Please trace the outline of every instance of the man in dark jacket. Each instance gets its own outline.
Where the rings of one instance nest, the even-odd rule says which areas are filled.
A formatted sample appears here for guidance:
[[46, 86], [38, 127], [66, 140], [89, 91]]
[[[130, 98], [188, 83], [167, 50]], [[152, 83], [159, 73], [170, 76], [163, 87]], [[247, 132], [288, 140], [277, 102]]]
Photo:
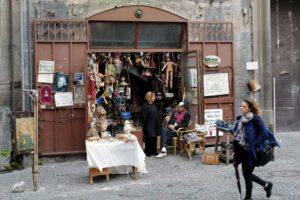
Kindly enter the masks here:
[[178, 105], [178, 107], [177, 111], [173, 114], [172, 118], [169, 123], [167, 128], [163, 128], [161, 136], [161, 150], [159, 154], [155, 157], [160, 158], [165, 157], [167, 154], [167, 149], [166, 151], [167, 144], [167, 140], [173, 138], [179, 128], [187, 128], [189, 124], [190, 120], [190, 113], [186, 110], [186, 106], [187, 106], [184, 102], [180, 102]]

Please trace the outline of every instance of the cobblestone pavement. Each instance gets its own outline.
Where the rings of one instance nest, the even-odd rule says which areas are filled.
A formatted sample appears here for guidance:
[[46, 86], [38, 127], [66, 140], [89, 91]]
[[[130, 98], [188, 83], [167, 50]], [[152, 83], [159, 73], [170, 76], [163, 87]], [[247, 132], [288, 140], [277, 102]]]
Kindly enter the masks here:
[[[0, 174], [0, 200], [17, 200], [26, 199], [30, 200], [41, 199], [45, 200], [56, 199], [89, 199], [110, 199], [114, 200], [123, 199], [142, 199], [151, 200], [164, 199], [231, 200], [238, 200], [239, 196], [234, 175], [234, 170], [232, 165], [226, 165], [222, 163], [219, 165], [203, 165], [200, 161], [200, 154], [196, 154], [191, 162], [186, 155], [180, 156], [176, 156], [170, 155], [163, 159], [159, 159], [152, 157], [146, 159], [147, 174], [142, 174], [138, 180], [133, 180], [130, 175], [110, 175], [110, 181], [106, 182], [104, 177], [99, 177], [94, 179], [94, 184], [90, 185], [88, 181], [88, 171], [86, 159], [80, 159], [64, 162], [46, 164], [40, 168], [41, 188], [38, 192], [33, 192], [31, 168], [4, 174]], [[275, 156], [275, 161], [262, 168], [256, 168], [255, 173], [261, 177], [274, 183], [273, 190], [273, 194], [270, 199], [275, 200], [300, 200], [300, 157], [298, 154], [298, 147], [300, 143], [300, 132], [290, 132], [288, 133], [278, 133], [277, 138], [281, 141], [282, 147], [276, 149]], [[254, 183], [253, 199], [258, 200], [266, 199], [264, 190], [258, 185]], [[26, 181], [26, 187], [25, 191], [21, 193], [11, 193], [12, 186], [19, 181]], [[242, 192], [245, 193], [244, 182], [242, 178]], [[207, 149], [212, 152], [212, 147]]]

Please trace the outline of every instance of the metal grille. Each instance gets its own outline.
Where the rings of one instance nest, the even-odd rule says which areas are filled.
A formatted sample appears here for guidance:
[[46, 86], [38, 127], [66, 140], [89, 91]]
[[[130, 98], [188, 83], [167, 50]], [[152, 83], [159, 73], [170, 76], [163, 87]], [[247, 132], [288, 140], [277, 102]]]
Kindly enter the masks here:
[[63, 41], [86, 41], [87, 39], [87, 22], [83, 21], [37, 21], [36, 24], [37, 32], [36, 30], [37, 37], [37, 41], [40, 42]]
[[210, 41], [232, 41], [233, 39], [233, 27], [232, 23], [208, 23], [190, 22], [188, 25], [189, 38], [189, 42]]

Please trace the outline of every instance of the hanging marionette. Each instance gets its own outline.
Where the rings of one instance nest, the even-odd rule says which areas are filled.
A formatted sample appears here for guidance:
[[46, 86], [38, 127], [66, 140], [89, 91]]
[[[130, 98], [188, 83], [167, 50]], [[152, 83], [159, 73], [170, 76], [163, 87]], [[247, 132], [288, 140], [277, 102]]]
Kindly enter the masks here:
[[94, 53], [90, 55], [89, 59], [88, 68], [89, 72], [99, 73], [98, 72], [98, 65], [96, 56]]
[[165, 60], [164, 65], [161, 71], [163, 72], [166, 68], [165, 88], [166, 87], [167, 89], [170, 84], [170, 89], [172, 89], [173, 85], [173, 75], [174, 67], [177, 67], [177, 64], [172, 61], [171, 60], [169, 53], [168, 52], [165, 56]]
[[115, 56], [114, 54], [113, 63], [115, 67], [115, 74], [118, 75], [121, 73], [122, 69], [122, 64], [123, 66], [121, 59], [120, 61], [120, 56], [116, 54]]
[[152, 65], [156, 65], [153, 62], [153, 58], [151, 61], [151, 57], [150, 53], [146, 53], [142, 58], [144, 64], [145, 69], [143, 73], [143, 75], [147, 77], [151, 77], [152, 76], [152, 72], [149, 70], [152, 68], [157, 68]]
[[105, 74], [106, 66], [108, 61], [105, 55], [106, 54], [100, 54], [98, 61], [98, 66], [99, 70], [97, 71], [100, 73]]
[[116, 71], [115, 66], [114, 66], [112, 57], [109, 57], [108, 59], [108, 63], [105, 70], [105, 75], [108, 76], [113, 76], [114, 78]]
[[131, 66], [132, 68], [133, 63], [132, 65], [131, 56], [130, 54], [126, 54], [124, 57], [124, 65], [128, 70]]
[[88, 93], [88, 99], [91, 99], [92, 102], [95, 102], [96, 101], [96, 97], [95, 84], [94, 74], [92, 73], [89, 74], [89, 78]]

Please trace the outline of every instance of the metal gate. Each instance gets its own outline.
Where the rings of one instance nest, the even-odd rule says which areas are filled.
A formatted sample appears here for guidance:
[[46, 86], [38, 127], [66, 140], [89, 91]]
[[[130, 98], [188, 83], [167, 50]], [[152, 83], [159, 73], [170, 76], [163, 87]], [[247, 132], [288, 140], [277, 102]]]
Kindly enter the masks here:
[[[87, 21], [72, 21], [64, 20], [60, 21], [56, 20], [35, 20], [34, 25], [35, 59], [35, 85], [37, 90], [44, 85], [48, 85], [51, 87], [54, 85], [42, 83], [37, 81], [38, 73], [39, 61], [43, 60], [56, 62], [54, 72], [61, 72], [70, 76], [70, 82], [68, 88], [68, 92], [74, 92], [75, 90], [73, 83], [75, 73], [83, 73], [86, 78], [87, 52]], [[70, 107], [57, 108], [54, 103], [47, 105], [41, 105], [39, 108], [39, 116], [40, 114], [39, 125], [40, 153], [44, 155], [65, 154], [70, 153], [85, 152], [86, 119], [86, 105], [84, 101], [80, 103], [74, 103], [74, 105]], [[86, 85], [85, 83], [82, 90], [86, 91]]]
[[[229, 93], [224, 95], [204, 96], [204, 109], [223, 109], [223, 120], [234, 120], [234, 81], [233, 52], [233, 24], [227, 22], [221, 23], [210, 23], [190, 22], [188, 26], [189, 36], [189, 51], [195, 50], [199, 51], [199, 80], [202, 80], [202, 87], [204, 91], [203, 77], [208, 74], [214, 74], [219, 73], [228, 74]], [[208, 55], [215, 55], [221, 58], [221, 63], [218, 67], [214, 68], [209, 68], [203, 65], [203, 58]], [[209, 143], [213, 143], [214, 138], [208, 138], [207, 141]], [[225, 137], [222, 137], [220, 141], [225, 140]], [[203, 76], [202, 76], [200, 72], [202, 72]]]

